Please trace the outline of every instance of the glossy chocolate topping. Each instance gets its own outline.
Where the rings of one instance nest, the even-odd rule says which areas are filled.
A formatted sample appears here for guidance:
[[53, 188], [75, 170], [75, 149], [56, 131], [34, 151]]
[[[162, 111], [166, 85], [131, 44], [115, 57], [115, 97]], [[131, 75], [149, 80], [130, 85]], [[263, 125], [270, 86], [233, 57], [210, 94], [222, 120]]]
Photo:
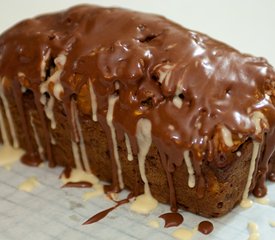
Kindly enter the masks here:
[[[227, 151], [234, 151], [249, 138], [263, 142], [264, 154], [257, 162], [259, 170], [255, 176], [258, 180], [256, 187], [263, 190], [268, 166], [268, 162], [274, 151], [275, 143], [275, 72], [265, 59], [243, 54], [232, 48], [203, 34], [189, 30], [160, 16], [135, 12], [117, 8], [104, 8], [88, 5], [75, 7], [63, 12], [45, 15], [23, 21], [4, 33], [0, 38], [0, 77], [9, 80], [5, 82], [7, 89], [12, 89], [19, 109], [22, 114], [22, 124], [28, 138], [25, 115], [22, 109], [22, 94], [20, 90], [22, 86], [34, 93], [38, 110], [47, 141], [47, 158], [52, 166], [55, 164], [51, 158], [50, 139], [40, 101], [41, 95], [40, 87], [54, 71], [59, 74], [58, 81], [49, 81], [49, 94], [59, 101], [63, 101], [66, 114], [72, 123], [72, 139], [76, 142], [80, 141], [72, 116], [71, 107], [71, 98], [76, 99], [78, 109], [85, 114], [91, 114], [91, 103], [89, 91], [89, 80], [92, 84], [97, 100], [98, 120], [105, 130], [109, 96], [113, 95], [117, 97], [113, 113], [113, 124], [117, 132], [122, 132], [128, 134], [133, 150], [133, 154], [137, 154], [137, 143], [135, 138], [137, 122], [142, 118], [149, 119], [152, 124], [152, 141], [159, 149], [163, 165], [167, 173], [171, 194], [171, 204], [175, 207], [175, 195], [170, 173], [183, 162], [183, 151], [189, 150], [196, 177], [199, 196], [203, 196], [204, 181], [200, 166], [203, 160], [213, 161], [219, 168], [219, 155]], [[113, 178], [114, 188], [119, 188], [116, 166], [113, 159]], [[260, 115], [259, 127], [254, 121]], [[33, 153], [32, 146], [29, 146], [28, 153]], [[109, 140], [112, 134], [106, 130]]]

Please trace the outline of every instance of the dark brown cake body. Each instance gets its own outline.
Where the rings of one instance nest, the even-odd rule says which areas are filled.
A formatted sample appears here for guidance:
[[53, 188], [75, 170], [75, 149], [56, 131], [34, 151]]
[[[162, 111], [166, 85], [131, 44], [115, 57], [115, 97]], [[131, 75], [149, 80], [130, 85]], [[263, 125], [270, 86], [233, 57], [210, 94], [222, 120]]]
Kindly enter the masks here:
[[169, 202], [174, 210], [179, 205], [193, 212], [206, 216], [219, 216], [226, 213], [242, 200], [246, 202], [250, 190], [260, 197], [266, 194], [265, 181], [268, 171], [270, 178], [274, 177], [274, 160], [270, 161], [275, 148], [275, 71], [264, 59], [242, 54], [234, 49], [203, 34], [186, 29], [162, 17], [115, 8], [103, 8], [86, 5], [72, 8], [64, 12], [46, 15], [21, 22], [0, 36], [0, 96], [2, 120], [0, 124], [3, 143], [22, 147], [27, 151], [22, 161], [32, 165], [48, 159], [50, 166], [60, 165], [91, 172], [100, 178], [112, 182], [112, 191], [118, 191], [126, 187], [138, 194], [163, 202]]

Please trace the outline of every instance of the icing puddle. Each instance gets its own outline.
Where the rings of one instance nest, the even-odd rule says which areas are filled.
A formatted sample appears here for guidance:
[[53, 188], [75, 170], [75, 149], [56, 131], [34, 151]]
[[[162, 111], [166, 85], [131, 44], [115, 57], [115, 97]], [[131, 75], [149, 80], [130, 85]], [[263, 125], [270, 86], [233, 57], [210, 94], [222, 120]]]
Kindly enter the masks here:
[[156, 229], [160, 227], [160, 223], [156, 220], [150, 220], [147, 224], [149, 227], [154, 228]]
[[71, 187], [84, 188], [90, 189], [90, 191], [83, 193], [82, 197], [84, 201], [86, 201], [90, 199], [104, 194], [104, 190], [102, 185], [97, 177], [91, 173], [88, 173], [82, 170], [78, 169], [66, 169], [60, 174], [60, 179], [63, 184], [62, 188], [67, 188]]
[[172, 233], [172, 236], [179, 240], [191, 240], [197, 231], [196, 229], [191, 230], [183, 227], [179, 228]]
[[6, 144], [8, 145], [0, 145], [0, 154], [1, 158], [0, 161], [0, 166], [6, 167], [10, 166], [16, 162], [22, 157], [25, 152], [25, 151], [19, 148], [14, 148], [10, 145]]
[[28, 192], [32, 192], [38, 185], [39, 187], [39, 183], [36, 177], [30, 177], [28, 178], [18, 186], [18, 189], [22, 191]]
[[258, 229], [258, 225], [256, 223], [252, 222], [250, 222], [249, 224], [248, 222], [247, 228], [249, 232], [249, 236], [248, 240], [258, 240], [260, 239], [260, 235]]

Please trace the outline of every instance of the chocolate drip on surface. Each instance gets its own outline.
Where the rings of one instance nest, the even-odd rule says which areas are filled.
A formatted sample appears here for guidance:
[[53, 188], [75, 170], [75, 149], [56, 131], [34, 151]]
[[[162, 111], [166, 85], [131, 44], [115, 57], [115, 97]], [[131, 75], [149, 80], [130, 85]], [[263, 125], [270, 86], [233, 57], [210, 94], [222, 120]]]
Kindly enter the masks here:
[[112, 207], [98, 213], [93, 216], [86, 221], [81, 225], [84, 225], [91, 224], [99, 221], [105, 217], [112, 211], [116, 209], [118, 207], [124, 204], [129, 203], [130, 199], [132, 196], [133, 195], [129, 195], [127, 198], [119, 201], [115, 201], [116, 203], [116, 205]]
[[79, 182], [69, 182], [63, 185], [61, 188], [90, 188], [94, 185], [89, 182], [81, 181]]
[[160, 218], [164, 219], [165, 223], [164, 227], [167, 228], [172, 227], [176, 227], [183, 223], [184, 219], [182, 215], [178, 213], [172, 212], [174, 213], [166, 213], [159, 216], [159, 218]]
[[29, 166], [36, 167], [40, 165], [43, 161], [40, 158], [39, 154], [37, 153], [30, 153], [32, 154], [27, 153], [25, 154], [21, 157], [21, 162]]
[[[257, 197], [264, 197], [267, 193], [267, 187], [265, 186], [265, 182], [267, 177], [269, 165], [269, 162], [271, 162], [271, 165], [273, 160], [271, 159], [274, 154], [275, 138], [275, 127], [273, 127], [271, 132], [267, 135], [264, 144], [264, 149], [261, 161], [260, 161], [258, 169], [258, 173], [256, 185], [253, 191], [253, 194]], [[270, 172], [269, 174], [269, 179], [272, 174]]]
[[[167, 167], [168, 163], [167, 155], [161, 150], [159, 150], [159, 152], [161, 160], [163, 167], [165, 170], [170, 192], [170, 201], [171, 211], [173, 212], [177, 212], [178, 208], [177, 205], [175, 189], [173, 180], [172, 175], [172, 174], [169, 170], [168, 165]], [[160, 149], [162, 148], [157, 148]]]
[[214, 227], [212, 223], [208, 221], [203, 221], [199, 223], [198, 227], [198, 231], [199, 231], [204, 234], [207, 235], [211, 233], [214, 229]]

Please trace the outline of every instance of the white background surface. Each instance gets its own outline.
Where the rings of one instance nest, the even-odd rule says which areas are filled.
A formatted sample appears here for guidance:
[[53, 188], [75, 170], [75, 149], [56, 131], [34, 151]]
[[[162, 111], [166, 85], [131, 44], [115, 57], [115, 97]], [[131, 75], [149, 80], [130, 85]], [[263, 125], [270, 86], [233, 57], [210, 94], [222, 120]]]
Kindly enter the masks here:
[[275, 67], [275, 0], [175, 0], [92, 0], [81, 1], [77, 0], [64, 0], [66, 1], [50, 0], [45, 1], [39, 0], [0, 0], [0, 33], [8, 27], [25, 18], [34, 16], [41, 13], [54, 11], [66, 8], [75, 4], [86, 3], [98, 4], [108, 6], [119, 6], [147, 12], [151, 12], [161, 14], [189, 28], [200, 31], [225, 42], [244, 52], [259, 56], [266, 57]]
[[[129, 212], [128, 206], [124, 206], [110, 214], [111, 215], [99, 223], [88, 226], [81, 226], [82, 222], [97, 212], [111, 206], [111, 202], [96, 199], [88, 203], [83, 203], [81, 199], [81, 191], [77, 189], [59, 190], [60, 184], [57, 178], [62, 169], [50, 170], [46, 168], [28, 168], [18, 164], [10, 172], [0, 168], [0, 240], [37, 239], [35, 240], [52, 239], [80, 240], [87, 239], [115, 239], [124, 240], [144, 239], [148, 240], [161, 239], [172, 239], [171, 235], [172, 229], [152, 229], [146, 226], [148, 221], [156, 218], [163, 211], [168, 211], [168, 207], [161, 206], [153, 215], [143, 216]], [[193, 1], [189, 0], [173, 0], [165, 1], [141, 0], [137, 1], [127, 0], [112, 1], [107, 0], [87, 1], [85, 2], [111, 6], [120, 6], [137, 10], [161, 14], [189, 28], [203, 32], [213, 37], [226, 42], [242, 51], [267, 58], [275, 67], [275, 0], [244, 0], [240, 1], [202, 0]], [[230, 214], [223, 218], [213, 220], [216, 230], [208, 237], [198, 234], [192, 239], [244, 240], [248, 238], [247, 223], [251, 221], [257, 222], [263, 240], [275, 240], [275, 229], [269, 226], [269, 221], [275, 220], [275, 183], [270, 188], [270, 204], [266, 206], [256, 204], [249, 210], [236, 209]], [[45, 12], [49, 12], [65, 8], [81, 2], [74, 0], [59, 1], [19, 0], [12, 0], [6, 1], [0, 0], [0, 7], [1, 11], [0, 18], [0, 32], [20, 20]], [[29, 176], [37, 176], [41, 184], [32, 194], [20, 192], [15, 188]], [[185, 221], [184, 226], [190, 229], [196, 226], [203, 218], [184, 212]]]

